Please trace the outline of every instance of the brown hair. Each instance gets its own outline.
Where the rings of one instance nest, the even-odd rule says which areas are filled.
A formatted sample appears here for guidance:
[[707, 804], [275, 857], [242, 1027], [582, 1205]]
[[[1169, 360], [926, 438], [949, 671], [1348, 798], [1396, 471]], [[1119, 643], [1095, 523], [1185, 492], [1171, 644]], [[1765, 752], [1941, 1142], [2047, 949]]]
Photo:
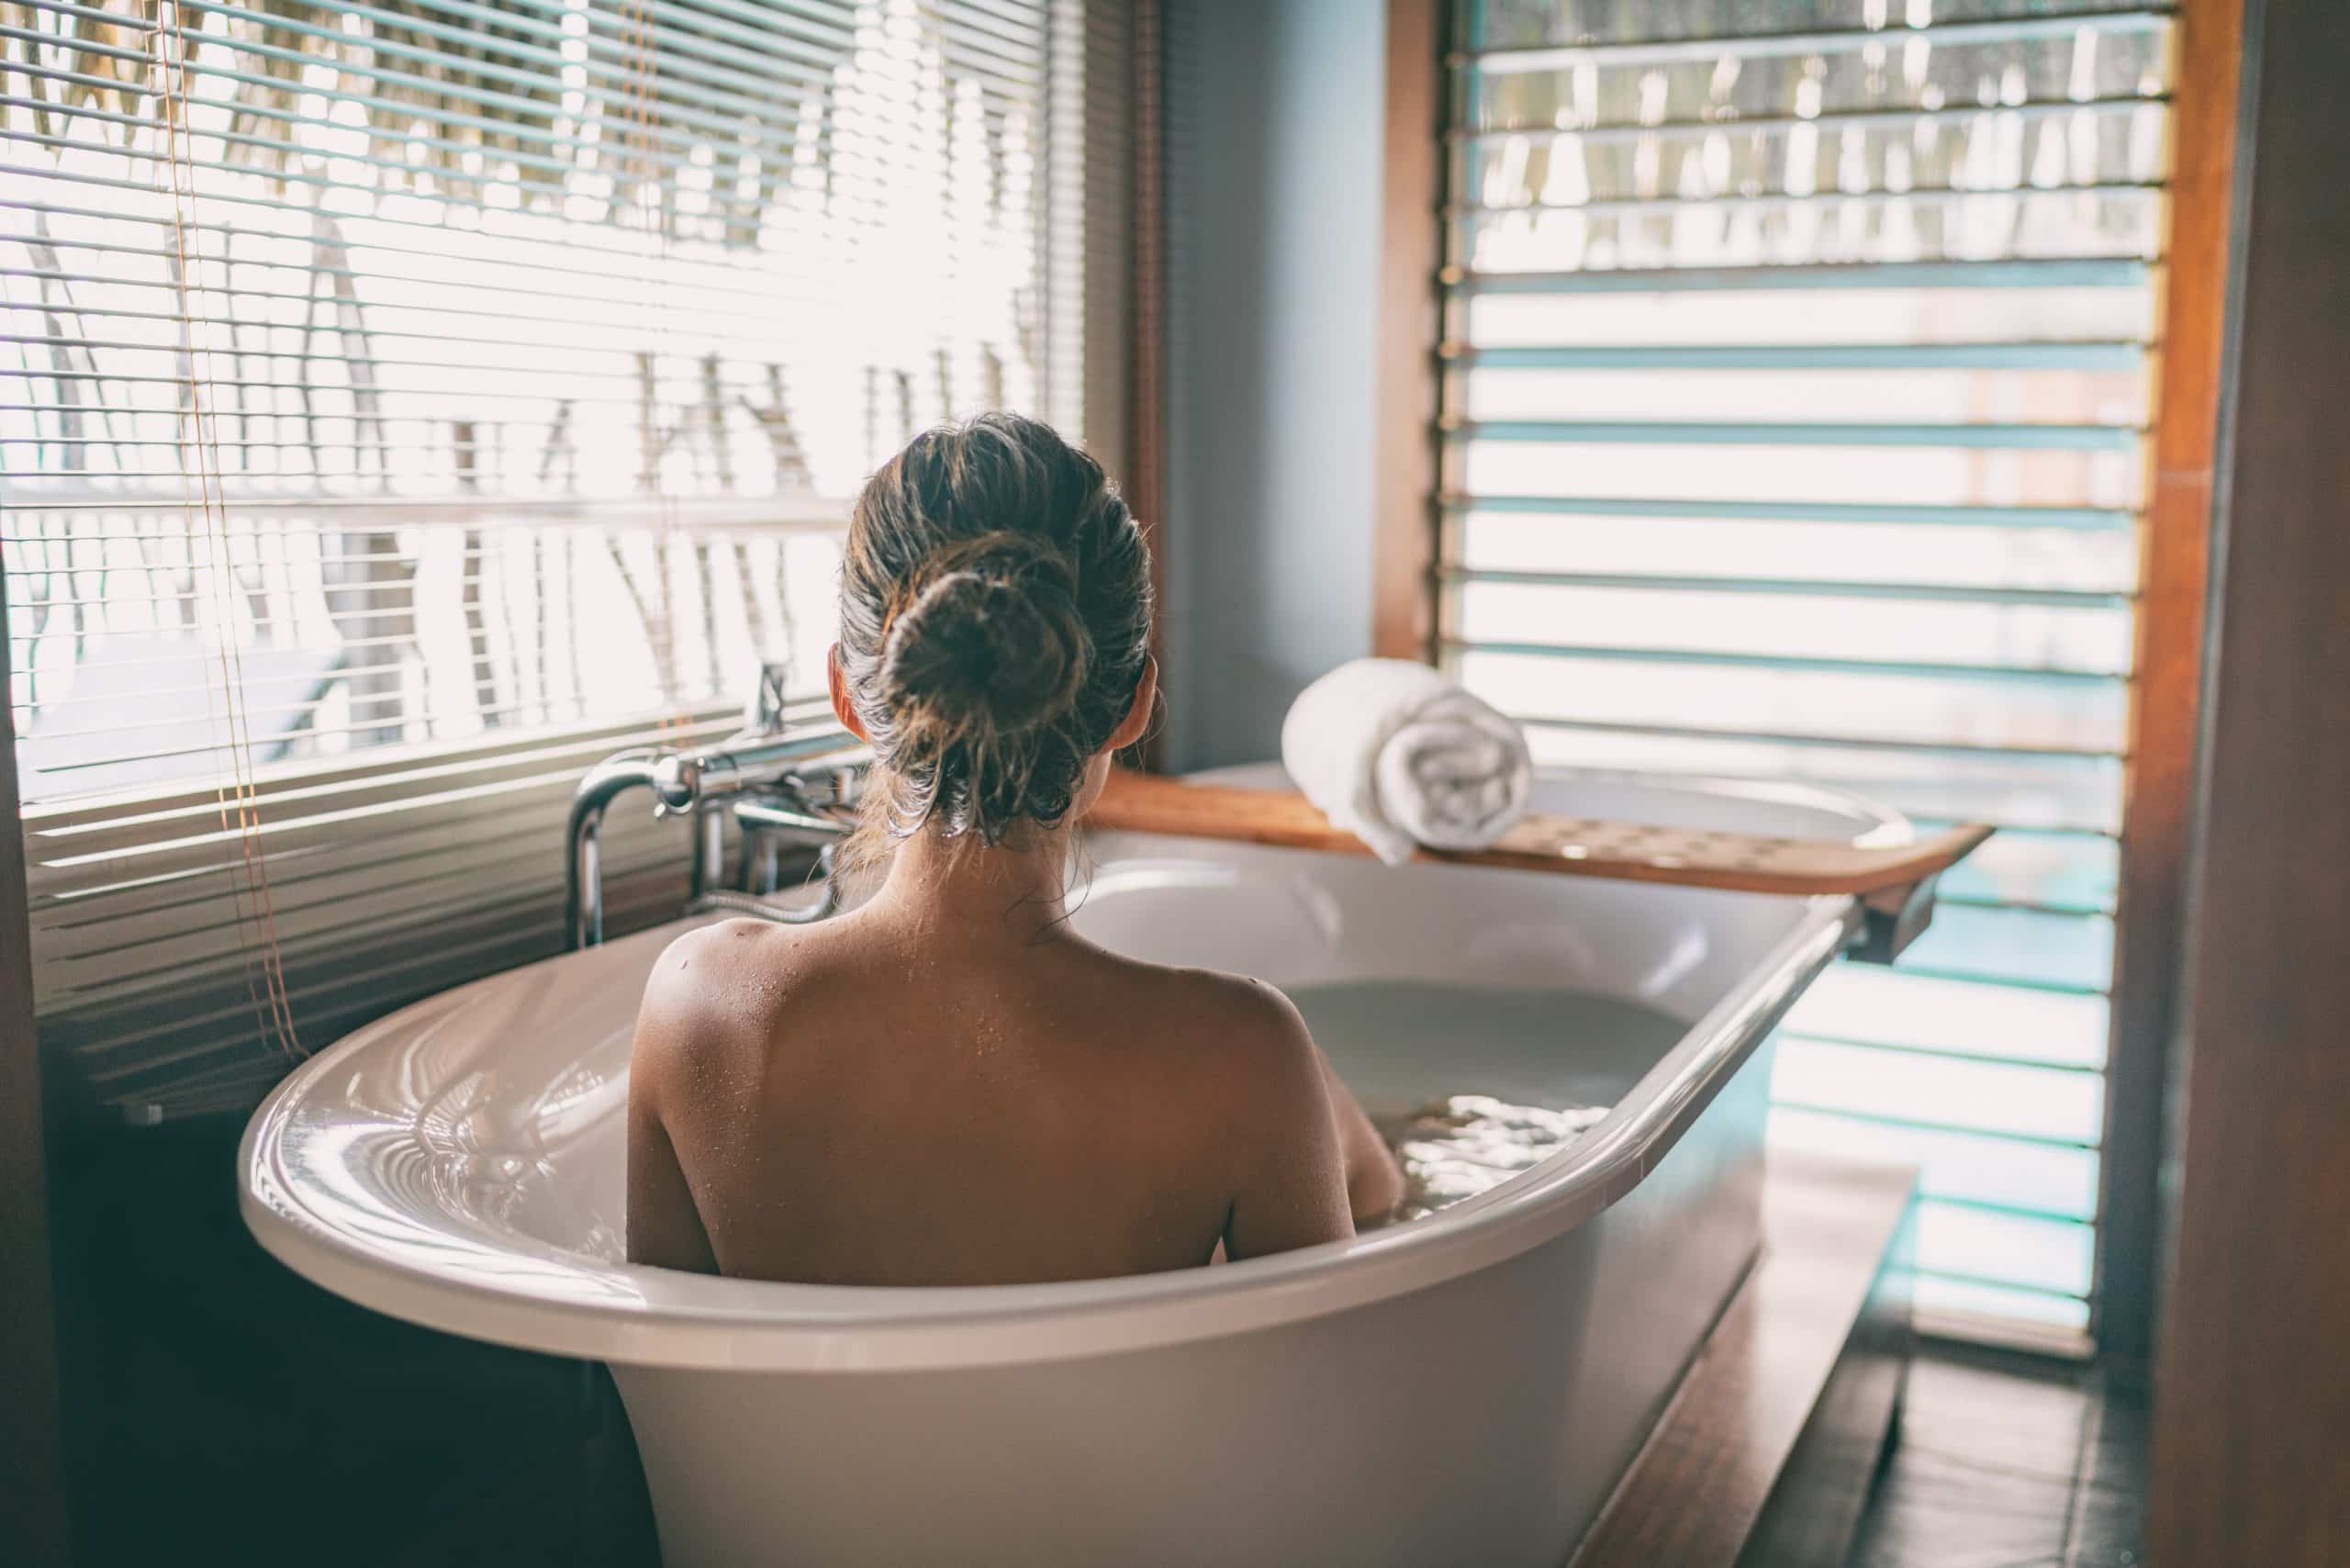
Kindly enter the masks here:
[[1099, 464], [1036, 420], [994, 412], [919, 436], [868, 480], [854, 508], [842, 577], [840, 655], [846, 689], [875, 749], [877, 767], [867, 795], [897, 837], [934, 825], [950, 837], [968, 834], [992, 847], [1024, 822], [1054, 826], [1070, 811], [1086, 767], [1127, 715], [1147, 661], [1151, 608], [1148, 557], [1135, 519]]

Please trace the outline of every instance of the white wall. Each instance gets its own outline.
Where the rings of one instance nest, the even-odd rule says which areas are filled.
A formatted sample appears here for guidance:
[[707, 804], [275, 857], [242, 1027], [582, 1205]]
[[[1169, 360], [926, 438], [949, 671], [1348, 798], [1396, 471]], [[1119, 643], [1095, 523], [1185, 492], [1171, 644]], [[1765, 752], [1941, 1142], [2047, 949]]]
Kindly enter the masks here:
[[1169, 0], [1167, 9], [1169, 208], [1168, 755], [1171, 767], [1190, 768], [1275, 756], [1282, 714], [1300, 688], [1337, 662], [1370, 652], [1375, 369], [1383, 95], [1384, 7], [1374, 0]]

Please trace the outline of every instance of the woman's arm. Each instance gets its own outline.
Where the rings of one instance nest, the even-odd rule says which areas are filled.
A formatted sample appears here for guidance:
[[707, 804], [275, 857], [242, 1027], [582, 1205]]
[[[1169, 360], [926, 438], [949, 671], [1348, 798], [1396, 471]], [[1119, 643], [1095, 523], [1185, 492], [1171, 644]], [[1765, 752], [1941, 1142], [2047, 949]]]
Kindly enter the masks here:
[[1225, 1240], [1229, 1257], [1244, 1258], [1351, 1236], [1358, 1221], [1379, 1221], [1391, 1215], [1404, 1195], [1403, 1174], [1351, 1093], [1336, 1076], [1293, 1005], [1275, 989], [1256, 981], [1225, 982], [1241, 988], [1228, 994], [1238, 1006], [1231, 1025], [1250, 1046], [1231, 1086], [1239, 1091], [1241, 1145], [1248, 1153]]
[[1393, 1215], [1406, 1193], [1403, 1170], [1355, 1097], [1338, 1077], [1317, 1045], [1314, 1052], [1321, 1069], [1340, 1145], [1350, 1211], [1357, 1226], [1383, 1222]]
[[702, 1273], [719, 1273], [717, 1261], [666, 1133], [655, 1112], [638, 1110], [636, 1088], [632, 1084], [627, 1160], [627, 1253], [629, 1261]]
[[[704, 1273], [721, 1271], [662, 1114], [663, 1102], [670, 1096], [680, 1055], [691, 1043], [650, 991], [639, 1019], [632, 1053], [627, 1123], [626, 1246], [629, 1261]], [[653, 982], [656, 990], [663, 971], [670, 967], [666, 958]]]

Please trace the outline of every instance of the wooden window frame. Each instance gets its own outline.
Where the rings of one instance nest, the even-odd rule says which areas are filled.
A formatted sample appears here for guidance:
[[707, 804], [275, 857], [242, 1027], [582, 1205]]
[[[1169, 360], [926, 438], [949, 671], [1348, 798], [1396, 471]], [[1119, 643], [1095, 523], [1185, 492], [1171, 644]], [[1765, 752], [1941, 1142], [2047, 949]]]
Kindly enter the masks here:
[[2210, 543], [2218, 454], [2245, 0], [2186, 0], [2179, 9], [2171, 140], [2174, 151], [2149, 501], [2145, 516], [2124, 791], [2103, 1148], [2100, 1152], [2099, 1239], [2092, 1329], [2112, 1364], [2141, 1372], [2153, 1349], [2163, 1230], [2159, 1193], [2168, 1048], [2178, 1007], [2189, 830], [2195, 805]]
[[1376, 503], [1372, 592], [1372, 649], [1378, 655], [1434, 663], [1436, 653], [1436, 574], [1440, 541], [1436, 497], [1441, 470], [1436, 429], [1442, 377], [1436, 355], [1443, 314], [1437, 276], [1441, 259], [1440, 211], [1444, 196], [1444, 52], [1449, 7], [1442, 0], [1389, 0], [1387, 18], [1382, 249], [1378, 291], [1378, 364], [1375, 409]]
[[[1125, 369], [1127, 409], [1123, 489], [1143, 529], [1150, 552], [1150, 584], [1157, 610], [1151, 624], [1152, 651], [1164, 674], [1167, 658], [1165, 630], [1169, 601], [1169, 550], [1165, 529], [1168, 438], [1166, 331], [1168, 308], [1165, 121], [1165, 19], [1160, 0], [1135, 0], [1131, 13], [1130, 174], [1133, 209], [1129, 262], [1131, 327]], [[1161, 685], [1160, 711], [1128, 760], [1152, 772], [1165, 767], [1164, 689]]]

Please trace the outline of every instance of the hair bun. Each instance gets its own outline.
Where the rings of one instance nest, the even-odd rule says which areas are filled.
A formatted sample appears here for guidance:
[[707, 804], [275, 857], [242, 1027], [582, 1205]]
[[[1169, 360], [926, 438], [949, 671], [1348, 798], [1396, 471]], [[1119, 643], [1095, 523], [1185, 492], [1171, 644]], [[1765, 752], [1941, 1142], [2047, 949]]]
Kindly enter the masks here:
[[1027, 825], [1050, 830], [1067, 822], [1096, 759], [1129, 718], [1148, 666], [1152, 599], [1147, 550], [1132, 514], [1097, 462], [1034, 419], [993, 412], [918, 436], [877, 471], [858, 494], [842, 557], [835, 675], [876, 758], [867, 796], [873, 820], [899, 837], [933, 828], [943, 840], [969, 835], [991, 848]]
[[1067, 714], [1082, 689], [1091, 653], [1091, 637], [1071, 590], [1074, 587], [1067, 563], [1047, 541], [1009, 532], [985, 534], [939, 554], [920, 591], [889, 623], [879, 672], [884, 700], [905, 722], [909, 734], [926, 731], [934, 744], [984, 743], [1034, 730]]

